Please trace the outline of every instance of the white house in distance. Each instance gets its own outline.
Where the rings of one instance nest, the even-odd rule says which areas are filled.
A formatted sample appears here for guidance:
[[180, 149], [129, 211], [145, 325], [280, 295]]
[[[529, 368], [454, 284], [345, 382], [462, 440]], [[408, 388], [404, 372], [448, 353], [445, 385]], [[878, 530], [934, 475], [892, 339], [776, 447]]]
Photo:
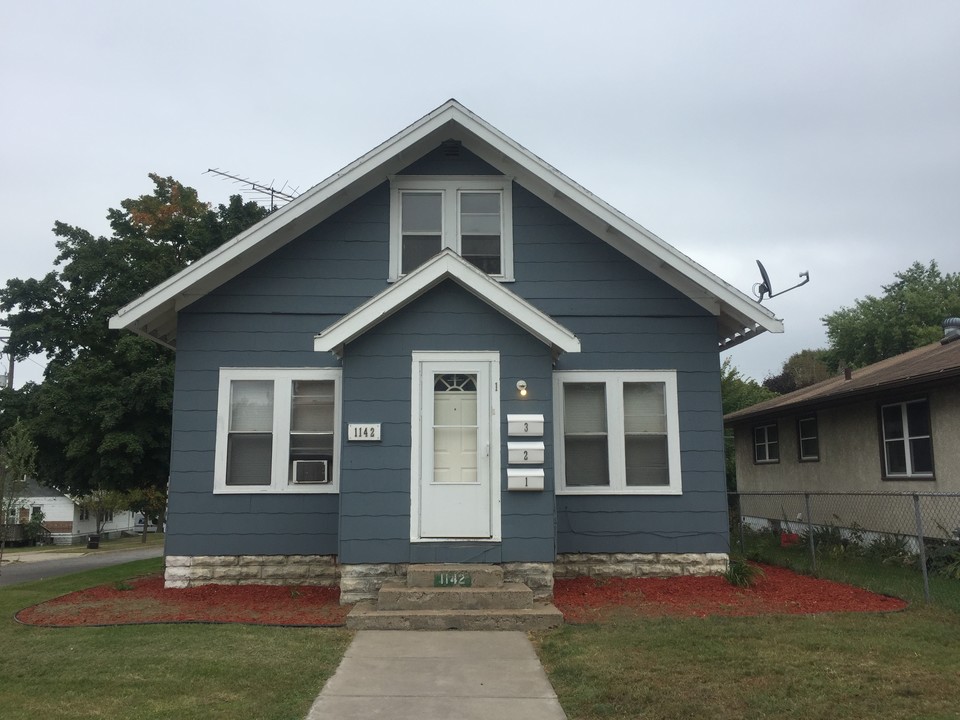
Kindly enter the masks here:
[[[85, 540], [86, 536], [96, 532], [96, 518], [92, 513], [81, 508], [78, 501], [67, 496], [55, 489], [43, 486], [31, 478], [17, 507], [12, 512], [11, 521], [15, 523], [27, 523], [32, 515], [42, 511], [44, 517], [43, 524], [51, 534], [55, 544], [66, 545]], [[109, 514], [103, 530], [103, 536], [110, 537], [118, 535], [122, 532], [135, 530], [136, 513], [129, 511], [119, 511]]]

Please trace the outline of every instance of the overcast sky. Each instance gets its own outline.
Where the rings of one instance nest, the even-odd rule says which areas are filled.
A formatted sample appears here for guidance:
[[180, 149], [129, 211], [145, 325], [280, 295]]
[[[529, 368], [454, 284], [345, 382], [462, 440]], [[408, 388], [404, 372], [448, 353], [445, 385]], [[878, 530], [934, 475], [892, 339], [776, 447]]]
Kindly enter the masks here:
[[[937, 260], [945, 272], [960, 270], [960, 2], [813, 1], [510, 2], [232, 2], [95, 0], [80, 1], [5, 3], [0, 30], [0, 281], [45, 275], [56, 254], [52, 225], [56, 219], [106, 235], [106, 209], [151, 190], [148, 172], [170, 175], [196, 188], [206, 202], [221, 203], [240, 188], [203, 172], [214, 167], [303, 192], [453, 96], [503, 132], [748, 295], [759, 278], [754, 260], [763, 260], [776, 291], [797, 283], [802, 270], [811, 273], [809, 285], [764, 303], [786, 322], [784, 335], [763, 334], [731, 352], [734, 364], [760, 381], [796, 350], [826, 345], [821, 316], [874, 293], [915, 260]], [[17, 384], [41, 378], [43, 357], [17, 365]]]

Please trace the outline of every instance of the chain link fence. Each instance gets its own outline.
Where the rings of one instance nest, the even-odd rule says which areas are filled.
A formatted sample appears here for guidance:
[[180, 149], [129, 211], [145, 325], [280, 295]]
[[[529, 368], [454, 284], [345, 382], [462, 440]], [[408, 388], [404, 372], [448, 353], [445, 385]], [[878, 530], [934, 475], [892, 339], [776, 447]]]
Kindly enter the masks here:
[[731, 513], [731, 544], [745, 555], [758, 544], [775, 545], [798, 556], [803, 552], [810, 570], [816, 573], [823, 558], [837, 559], [845, 556], [914, 568], [918, 571], [918, 582], [922, 578], [924, 599], [931, 600], [930, 576], [945, 577], [960, 581], [960, 493], [832, 492], [741, 492], [729, 494]]

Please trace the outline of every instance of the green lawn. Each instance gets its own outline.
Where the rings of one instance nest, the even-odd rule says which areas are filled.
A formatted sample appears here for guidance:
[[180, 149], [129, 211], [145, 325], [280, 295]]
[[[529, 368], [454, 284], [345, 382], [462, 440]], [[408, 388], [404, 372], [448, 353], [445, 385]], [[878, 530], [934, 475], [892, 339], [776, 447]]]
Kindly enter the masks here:
[[[710, 718], [720, 720], [739, 718], [867, 719], [960, 719], [960, 580], [931, 576], [932, 603], [924, 603], [921, 574], [915, 567], [879, 562], [845, 548], [825, 549], [818, 557], [818, 576], [904, 598], [913, 604], [906, 611], [884, 615], [851, 613], [815, 616], [775, 616], [756, 618], [656, 619], [622, 619], [601, 625], [568, 626], [536, 636], [539, 653], [570, 720]], [[807, 545], [783, 549], [771, 533], [748, 534], [747, 557], [809, 573], [812, 565]]]
[[759, 618], [730, 618], [621, 620], [601, 625], [566, 626], [536, 636], [539, 654], [570, 720], [608, 719], [613, 720], [704, 718], [715, 720], [775, 718], [829, 719], [906, 718], [944, 719], [960, 717], [960, 615], [940, 608], [922, 607], [888, 615], [844, 614], [817, 616], [774, 616]]
[[89, 550], [85, 543], [70, 545], [59, 545], [27, 546], [21, 547], [7, 546], [4, 550], [4, 560], [10, 559], [18, 555], [27, 554], [62, 553], [93, 553], [112, 550], [129, 549], [151, 546], [162, 546], [164, 541], [164, 533], [148, 533], [145, 544], [141, 535], [100, 540], [98, 550]]
[[302, 719], [326, 680], [336, 668], [352, 634], [340, 629], [275, 628], [231, 625], [173, 625], [54, 629], [21, 626], [12, 619], [15, 611], [73, 590], [161, 570], [161, 559], [151, 559], [44, 581], [0, 588], [0, 716], [5, 720], [45, 718], [143, 718], [187, 720], [255, 718], [267, 720]]

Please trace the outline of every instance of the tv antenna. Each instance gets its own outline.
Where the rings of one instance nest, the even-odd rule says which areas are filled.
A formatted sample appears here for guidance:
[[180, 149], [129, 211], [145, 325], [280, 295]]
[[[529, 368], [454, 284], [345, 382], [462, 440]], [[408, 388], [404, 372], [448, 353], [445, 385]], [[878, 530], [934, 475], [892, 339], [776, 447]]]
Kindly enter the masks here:
[[810, 280], [808, 271], [803, 271], [799, 273], [799, 277], [802, 278], [801, 282], [791, 287], [776, 293], [772, 293], [772, 285], [768, 274], [760, 260], [756, 260], [761, 276], [761, 282], [753, 285], [753, 293], [757, 298], [758, 302], [762, 302], [764, 294], [770, 299], [807, 284]]
[[212, 173], [227, 178], [231, 179], [238, 183], [248, 186], [251, 191], [264, 195], [269, 196], [270, 206], [271, 211], [276, 210], [275, 198], [288, 202], [295, 200], [298, 188], [290, 188], [290, 192], [286, 192], [288, 183], [284, 183], [283, 189], [278, 190], [273, 187], [271, 182], [269, 186], [216, 169], [208, 168], [207, 173]]

